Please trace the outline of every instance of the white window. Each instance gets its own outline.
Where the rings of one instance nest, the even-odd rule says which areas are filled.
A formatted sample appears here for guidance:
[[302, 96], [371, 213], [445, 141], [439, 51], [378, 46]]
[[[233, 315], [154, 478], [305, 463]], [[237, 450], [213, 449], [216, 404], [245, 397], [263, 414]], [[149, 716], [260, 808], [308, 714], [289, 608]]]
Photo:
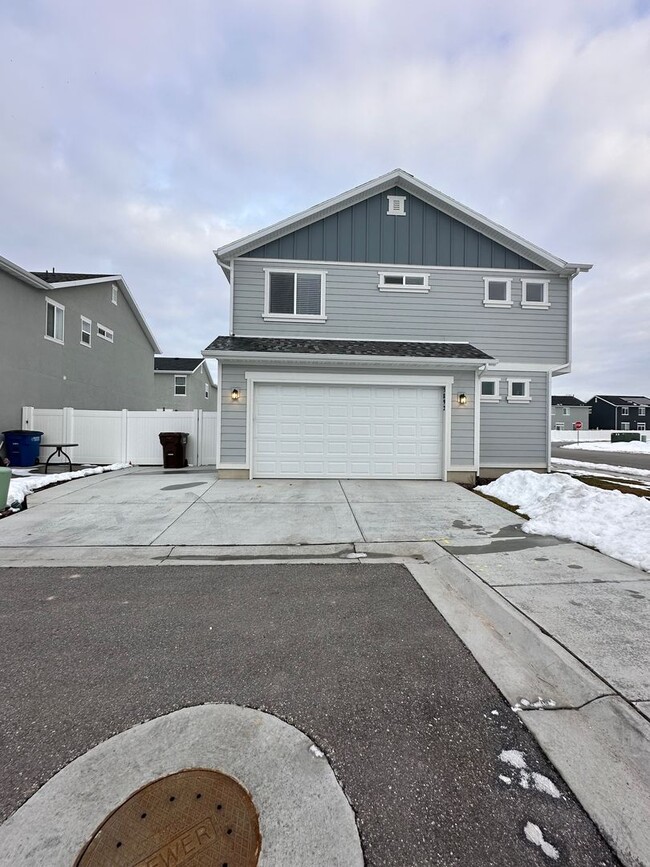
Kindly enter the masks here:
[[117, 305], [118, 301], [118, 287], [116, 284], [112, 284], [111, 290], [112, 296], [111, 294], [111, 299], [113, 304]]
[[81, 344], [90, 347], [91, 345], [92, 325], [92, 321], [85, 317], [81, 316], [81, 333], [80, 340]]
[[97, 322], [97, 336], [109, 342], [113, 343], [114, 339], [114, 334], [112, 330], [104, 326]]
[[548, 298], [548, 289], [549, 285], [548, 281], [534, 280], [523, 279], [522, 282], [522, 297], [521, 306], [525, 308], [535, 308], [548, 309], [550, 305]]
[[510, 402], [518, 402], [522, 403], [531, 401], [530, 390], [530, 379], [516, 379], [508, 379], [508, 395], [507, 400]]
[[629, 407], [623, 407], [622, 406], [621, 411], [622, 416], [629, 416]]
[[187, 376], [183, 375], [174, 375], [174, 396], [186, 396], [187, 382]]
[[288, 271], [266, 270], [265, 319], [283, 319], [292, 318], [310, 321], [325, 321], [325, 272], [315, 271]]
[[64, 344], [64, 320], [65, 310], [64, 306], [48, 298], [46, 301], [46, 330], [45, 337], [53, 341]]
[[630, 423], [628, 422], [625, 422], [621, 423], [621, 430], [624, 431], [629, 431], [630, 429]]
[[481, 402], [498, 402], [500, 399], [499, 388], [500, 378], [481, 379]]
[[638, 416], [641, 417], [645, 417], [646, 413], [646, 409], [645, 406], [640, 406], [638, 409]]
[[568, 407], [564, 407], [563, 410], [563, 415], [565, 416], [569, 416], [570, 414], [570, 408]]
[[504, 278], [484, 278], [485, 293], [483, 302], [485, 306], [504, 307], [508, 307], [512, 306], [511, 293], [511, 280]]
[[210, 388], [208, 383], [204, 383], [204, 389], [205, 399], [209, 399], [210, 395]]
[[644, 423], [637, 422], [637, 430], [640, 431], [645, 431], [646, 429], [646, 424]]
[[555, 430], [559, 430], [557, 431], [563, 430], [565, 429], [564, 422], [560, 422], [555, 424]]
[[388, 273], [381, 272], [379, 275], [379, 282], [378, 287], [380, 291], [391, 292], [429, 292], [428, 274]]
[[388, 195], [387, 198], [388, 202], [387, 215], [406, 215], [405, 206], [406, 196]]

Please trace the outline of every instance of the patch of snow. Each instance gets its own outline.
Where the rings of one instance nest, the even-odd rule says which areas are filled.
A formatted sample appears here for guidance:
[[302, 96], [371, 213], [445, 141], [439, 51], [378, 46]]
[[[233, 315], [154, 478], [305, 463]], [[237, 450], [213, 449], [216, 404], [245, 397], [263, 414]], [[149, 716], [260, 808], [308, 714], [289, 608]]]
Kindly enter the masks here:
[[541, 792], [549, 795], [554, 798], [560, 798], [560, 792], [552, 781], [545, 776], [533, 771], [532, 776], [533, 783], [536, 789]]
[[650, 454], [650, 442], [635, 441], [614, 443], [605, 441], [593, 441], [595, 442], [572, 443], [561, 446], [562, 449], [590, 450], [595, 451], [643, 454]]
[[555, 536], [590, 546], [612, 557], [646, 571], [650, 571], [650, 501], [631, 494], [604, 490], [587, 485], [563, 473], [543, 474], [525, 470], [518, 470], [503, 475], [487, 485], [479, 486], [477, 490], [515, 506], [531, 519], [523, 523], [522, 530], [530, 534]]
[[511, 778], [504, 775], [499, 775], [499, 779], [503, 782], [508, 785], [511, 785], [512, 781]]
[[492, 715], [497, 716], [499, 715], [499, 712], [496, 710], [492, 710], [491, 713]]
[[321, 759], [324, 755], [324, 753], [314, 744], [312, 744], [309, 749], [312, 754], [316, 757]]
[[366, 558], [368, 554], [364, 553], [348, 553], [345, 558], [352, 559], [359, 559]]
[[[18, 509], [28, 494], [40, 489], [57, 483], [105, 472], [129, 468], [131, 465], [127, 463], [117, 463], [112, 465], [95, 467], [71, 472], [54, 474], [37, 474], [29, 473], [27, 477], [20, 474], [20, 478], [10, 478], [7, 506], [11, 509]], [[12, 474], [17, 471], [12, 470]]]
[[519, 778], [519, 784], [523, 789], [528, 790], [530, 787], [530, 775], [526, 770], [521, 770]]
[[523, 707], [527, 707], [531, 704], [530, 703], [527, 699], [523, 698], [520, 701], [521, 706]]
[[558, 860], [559, 856], [558, 850], [544, 839], [543, 833], [539, 827], [531, 822], [528, 822], [524, 829], [524, 833], [528, 841], [541, 848], [543, 853], [554, 860]]
[[650, 480], [650, 470], [646, 470], [639, 468], [607, 464], [602, 464], [576, 460], [557, 458], [553, 458], [551, 463], [552, 469], [558, 470], [581, 471], [587, 471], [601, 475], [606, 474], [612, 474], [617, 478], [622, 476], [639, 481], [642, 480]]
[[527, 764], [524, 756], [521, 751], [512, 749], [514, 750], [503, 750], [499, 755], [499, 759], [503, 762], [517, 769], [527, 769]]

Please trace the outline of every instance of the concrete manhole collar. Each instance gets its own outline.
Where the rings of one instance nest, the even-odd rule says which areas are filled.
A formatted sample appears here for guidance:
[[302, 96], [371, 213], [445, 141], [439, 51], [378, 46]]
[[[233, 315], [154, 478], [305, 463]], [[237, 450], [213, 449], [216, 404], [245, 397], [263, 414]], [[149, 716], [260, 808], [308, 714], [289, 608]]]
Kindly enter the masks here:
[[257, 812], [249, 793], [237, 780], [218, 771], [207, 769], [188, 769], [166, 776], [144, 786], [113, 812], [97, 830], [75, 863], [75, 867], [159, 867], [170, 864], [180, 867], [185, 863], [213, 865], [217, 867], [257, 867], [261, 843]]

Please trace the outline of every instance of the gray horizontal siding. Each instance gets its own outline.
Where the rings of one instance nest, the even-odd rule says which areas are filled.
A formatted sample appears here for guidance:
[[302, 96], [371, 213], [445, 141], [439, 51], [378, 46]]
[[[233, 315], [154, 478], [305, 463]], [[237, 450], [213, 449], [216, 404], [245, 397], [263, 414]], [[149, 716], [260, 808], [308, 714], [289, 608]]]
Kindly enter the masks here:
[[512, 283], [513, 306], [509, 308], [484, 307], [484, 271], [429, 271], [429, 293], [415, 294], [380, 292], [378, 288], [379, 269], [364, 265], [323, 265], [326, 272], [326, 322], [318, 323], [264, 320], [264, 267], [273, 267], [272, 263], [243, 258], [238, 260], [235, 268], [234, 333], [239, 335], [365, 339], [468, 341], [502, 361], [520, 361], [556, 364], [567, 363], [568, 288], [566, 278], [551, 277], [549, 290], [550, 308], [546, 310], [533, 310], [520, 307], [522, 294], [521, 277], [514, 277]]
[[[335, 213], [247, 253], [248, 258], [274, 258], [348, 262], [379, 262], [391, 264], [403, 264], [525, 269], [538, 268], [533, 263], [399, 188], [395, 187]], [[404, 196], [406, 216], [387, 215], [388, 195]]]
[[[247, 398], [245, 372], [256, 370], [293, 373], [303, 372], [340, 374], [345, 371], [339, 367], [290, 367], [279, 365], [238, 365], [223, 363], [221, 369], [222, 430], [221, 451], [221, 463], [246, 464], [246, 408]], [[452, 466], [464, 467], [474, 465], [474, 372], [462, 371], [439, 371], [442, 376], [452, 375], [454, 379], [452, 390], [451, 445], [451, 458]], [[371, 367], [358, 369], [354, 371], [360, 374], [379, 373], [389, 375], [398, 372], [382, 366], [381, 372]], [[431, 371], [415, 370], [404, 371], [401, 367], [398, 373], [411, 377], [432, 375]], [[465, 407], [458, 406], [457, 398], [460, 393], [465, 393], [469, 399]], [[238, 402], [230, 400], [230, 393], [233, 388], [238, 388], [241, 396]]]
[[[546, 463], [548, 438], [550, 436], [548, 418], [548, 384], [546, 374], [538, 373], [508, 371], [500, 373], [500, 403], [481, 403], [480, 448], [480, 465], [499, 464], [515, 467], [520, 463]], [[530, 379], [531, 402], [522, 404], [507, 402], [507, 377]]]

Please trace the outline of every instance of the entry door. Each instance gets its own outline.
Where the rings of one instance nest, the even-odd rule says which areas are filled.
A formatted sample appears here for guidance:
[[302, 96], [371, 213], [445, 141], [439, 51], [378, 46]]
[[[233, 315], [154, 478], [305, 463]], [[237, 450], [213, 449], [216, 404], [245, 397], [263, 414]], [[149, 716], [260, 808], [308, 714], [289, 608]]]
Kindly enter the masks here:
[[255, 385], [253, 416], [253, 476], [258, 477], [318, 478], [361, 478], [438, 479], [442, 477], [443, 459], [443, 410], [442, 387], [364, 385], [284, 384], [259, 383]]

